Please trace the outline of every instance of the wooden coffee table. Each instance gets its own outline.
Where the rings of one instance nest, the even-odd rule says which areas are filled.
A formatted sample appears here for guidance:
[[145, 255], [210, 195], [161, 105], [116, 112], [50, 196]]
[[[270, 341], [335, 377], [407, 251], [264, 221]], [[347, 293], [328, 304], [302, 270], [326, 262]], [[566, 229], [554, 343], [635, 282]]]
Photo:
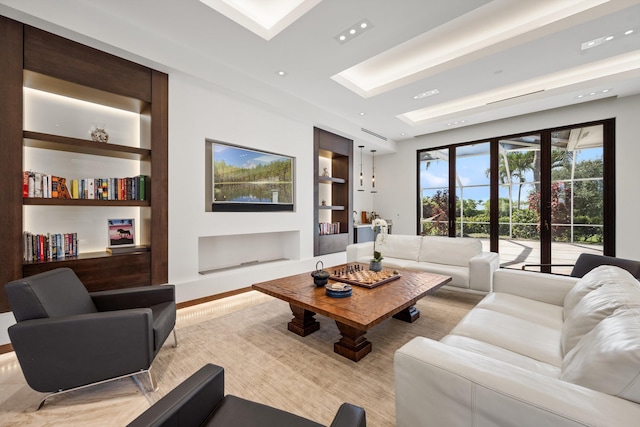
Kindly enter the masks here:
[[[352, 296], [344, 298], [327, 297], [325, 287], [316, 287], [310, 273], [305, 273], [254, 284], [251, 288], [285, 301], [289, 303], [294, 317], [288, 325], [288, 330], [304, 337], [318, 330], [320, 325], [314, 317], [315, 313], [334, 319], [342, 336], [340, 340], [334, 344], [334, 352], [357, 362], [372, 351], [372, 345], [365, 337], [366, 331], [390, 317], [412, 323], [419, 317], [419, 311], [414, 305], [418, 300], [450, 281], [451, 277], [429, 273], [400, 270], [400, 278], [373, 288], [353, 286]], [[325, 269], [331, 272], [345, 267], [345, 264]], [[364, 269], [368, 266], [361, 264]]]

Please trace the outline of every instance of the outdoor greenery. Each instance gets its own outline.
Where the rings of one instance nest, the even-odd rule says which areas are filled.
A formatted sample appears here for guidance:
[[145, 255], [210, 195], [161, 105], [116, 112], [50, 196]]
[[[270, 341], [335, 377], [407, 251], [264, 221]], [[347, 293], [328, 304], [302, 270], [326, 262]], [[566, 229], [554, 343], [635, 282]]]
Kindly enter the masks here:
[[[562, 150], [553, 150], [551, 154], [552, 165], [551, 176], [552, 180], [551, 193], [552, 237], [554, 241], [570, 242], [599, 243], [603, 242], [602, 221], [603, 203], [602, 190], [603, 163], [602, 158], [580, 161], [576, 162], [572, 180], [571, 169], [575, 153]], [[538, 207], [540, 203], [539, 174], [539, 158], [537, 150], [508, 152], [506, 156], [509, 168], [505, 166], [504, 158], [500, 157], [498, 178], [500, 183], [517, 185], [518, 193], [512, 205], [508, 198], [499, 198], [499, 235], [516, 239], [538, 239], [540, 231]], [[461, 201], [456, 197], [456, 224], [458, 235], [462, 225], [465, 236], [489, 237], [489, 201], [466, 199]], [[448, 191], [439, 190], [430, 197], [423, 197], [423, 218], [430, 220], [423, 222], [423, 233], [430, 235], [448, 235]], [[522, 197], [522, 188], [527, 182], [527, 176], [533, 176], [532, 185], [529, 194]], [[571, 221], [573, 207], [573, 239], [571, 235]], [[459, 216], [462, 207], [462, 218]], [[511, 208], [511, 223], [509, 216]], [[489, 169], [485, 173], [489, 175]]]

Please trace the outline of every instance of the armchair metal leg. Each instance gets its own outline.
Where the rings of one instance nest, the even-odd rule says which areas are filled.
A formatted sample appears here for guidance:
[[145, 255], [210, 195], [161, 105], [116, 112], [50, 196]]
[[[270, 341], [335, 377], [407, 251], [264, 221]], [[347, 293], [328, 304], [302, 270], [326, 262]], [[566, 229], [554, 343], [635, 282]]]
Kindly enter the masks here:
[[142, 373], [148, 373], [150, 381], [152, 387], [152, 391], [157, 391], [158, 389], [157, 383], [155, 377], [152, 373], [150, 367], [149, 369], [136, 372], [100, 381], [92, 383], [77, 387], [64, 390], [60, 390], [46, 395], [41, 401], [36, 411], [40, 410], [44, 405], [46, 400], [53, 396], [56, 396], [73, 391], [75, 391], [94, 386], [129, 377], [134, 377]]
[[176, 328], [174, 326], [173, 332], [174, 344], [174, 348], [177, 348], [178, 346], [178, 341], [176, 332]]

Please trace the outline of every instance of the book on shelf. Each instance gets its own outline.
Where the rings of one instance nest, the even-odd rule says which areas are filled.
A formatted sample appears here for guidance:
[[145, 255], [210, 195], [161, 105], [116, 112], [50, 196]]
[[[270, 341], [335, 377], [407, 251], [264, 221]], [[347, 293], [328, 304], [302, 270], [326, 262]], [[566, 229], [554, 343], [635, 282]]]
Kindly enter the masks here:
[[78, 246], [77, 233], [69, 233], [59, 234], [55, 233], [35, 234], [25, 231], [23, 233], [23, 261], [47, 261], [64, 259], [65, 258], [78, 256]]
[[320, 235], [339, 234], [340, 232], [340, 222], [328, 223], [322, 222], [324, 223], [319, 223], [319, 229]]
[[68, 179], [38, 172], [23, 171], [22, 194], [23, 198], [59, 198], [82, 199], [115, 200], [139, 200], [143, 201], [149, 199], [149, 175], [139, 175], [134, 177], [114, 178], [98, 178]]
[[106, 252], [110, 254], [121, 254], [125, 253], [144, 252], [149, 251], [149, 246], [139, 245], [137, 246], [115, 247], [108, 247], [106, 248]]

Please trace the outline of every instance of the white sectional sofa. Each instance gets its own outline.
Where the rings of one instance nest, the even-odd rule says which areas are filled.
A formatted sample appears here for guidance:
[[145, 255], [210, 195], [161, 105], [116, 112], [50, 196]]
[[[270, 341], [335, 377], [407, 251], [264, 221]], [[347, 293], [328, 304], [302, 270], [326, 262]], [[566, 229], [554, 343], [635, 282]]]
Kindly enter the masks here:
[[615, 266], [599, 266], [580, 279], [532, 272], [500, 269], [494, 273], [493, 291], [468, 313], [450, 333], [440, 341], [417, 337], [398, 349], [395, 355], [396, 419], [398, 427], [441, 426], [536, 426], [602, 426], [619, 427], [640, 425], [640, 283], [627, 271]]
[[[499, 254], [488, 252], [483, 252], [481, 243], [478, 239], [466, 238], [453, 238], [437, 236], [418, 236], [389, 234], [383, 244], [378, 237], [376, 250], [381, 252], [383, 257], [382, 263], [384, 267], [422, 271], [451, 276], [453, 280], [443, 287], [447, 288], [485, 294], [491, 291], [493, 273], [499, 266]], [[369, 263], [373, 256], [373, 241], [346, 246], [347, 263], [356, 262]]]

